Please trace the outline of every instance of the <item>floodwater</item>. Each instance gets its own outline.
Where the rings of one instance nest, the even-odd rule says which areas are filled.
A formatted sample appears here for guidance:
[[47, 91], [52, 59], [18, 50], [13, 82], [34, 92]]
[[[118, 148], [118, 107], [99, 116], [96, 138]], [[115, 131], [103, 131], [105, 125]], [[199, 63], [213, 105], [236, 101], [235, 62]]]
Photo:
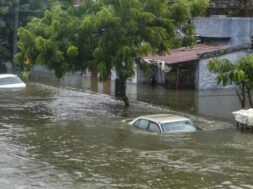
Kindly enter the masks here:
[[[69, 77], [64, 80], [64, 85], [60, 87], [52, 80], [40, 83], [35, 79], [23, 90], [0, 90], [0, 189], [62, 189], [101, 188], [105, 189], [118, 188], [139, 188], [143, 189], [164, 188], [253, 188], [252, 176], [253, 172], [253, 136], [251, 132], [239, 131], [234, 128], [233, 123], [227, 121], [228, 117], [221, 118], [215, 114], [217, 102], [205, 92], [204, 97], [189, 91], [183, 94], [172, 91], [166, 93], [171, 96], [170, 100], [165, 99], [163, 90], [157, 88], [141, 87], [137, 89], [133, 86], [129, 86], [129, 95], [131, 99], [131, 104], [130, 108], [125, 108], [122, 102], [106, 94], [96, 93], [79, 80]], [[152, 113], [175, 113], [187, 116], [194, 120], [204, 131], [193, 133], [186, 133], [166, 135], [153, 134], [135, 129], [121, 122], [124, 119], [144, 114]], [[97, 92], [109, 93], [114, 89], [106, 90], [96, 87]], [[228, 95], [221, 94], [221, 102], [225, 103], [223, 98]], [[225, 112], [224, 104], [220, 104], [220, 108]], [[205, 102], [203, 98], [208, 98], [209, 102]], [[145, 90], [149, 90], [148, 96]], [[156, 96], [161, 93], [160, 98]], [[221, 115], [230, 115], [226, 113]]]

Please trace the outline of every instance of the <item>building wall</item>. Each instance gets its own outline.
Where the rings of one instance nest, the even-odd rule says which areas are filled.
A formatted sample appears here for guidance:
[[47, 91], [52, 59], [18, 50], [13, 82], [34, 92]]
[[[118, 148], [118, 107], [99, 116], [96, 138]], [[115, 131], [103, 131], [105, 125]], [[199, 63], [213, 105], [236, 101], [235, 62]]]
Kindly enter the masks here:
[[253, 18], [237, 17], [214, 16], [213, 16], [209, 17], [205, 17], [193, 18], [191, 22], [195, 25], [197, 34], [201, 37], [214, 38], [230, 38], [229, 43], [232, 46], [248, 43], [251, 41], [251, 37], [253, 36]]
[[140, 68], [141, 67], [137, 66], [136, 71], [135, 78], [137, 79], [135, 80], [137, 85], [137, 82], [139, 84], [146, 83], [150, 82], [150, 77], [145, 74]]
[[[213, 56], [212, 58], [202, 59], [199, 61], [198, 68], [197, 67], [198, 72], [196, 75], [196, 85], [197, 89], [201, 89], [199, 90], [205, 89], [224, 88], [224, 86], [222, 85], [217, 85], [215, 79], [217, 75], [213, 73], [211, 73], [208, 69], [208, 63], [211, 59], [215, 58]], [[235, 62], [240, 58], [253, 52], [248, 50], [247, 50], [243, 50], [241, 51], [229, 53], [228, 54], [215, 57], [216, 58], [221, 59], [227, 59], [233, 62]], [[225, 86], [228, 88], [234, 87], [232, 86]]]
[[165, 72], [161, 70], [161, 68], [156, 65], [153, 65], [151, 69], [152, 69], [152, 73], [153, 72], [151, 76], [150, 76], [145, 73], [144, 72], [140, 67], [138, 67], [135, 75], [136, 75], [134, 80], [133, 80], [135, 84], [145, 84], [143, 83], [148, 84], [146, 83], [150, 84], [151, 82], [151, 78], [155, 79], [155, 83], [159, 85], [164, 85], [165, 83]]
[[250, 0], [210, 0], [209, 7], [207, 10], [207, 15], [221, 15], [240, 16], [253, 16], [252, 12], [253, 8], [253, 2]]
[[[209, 6], [206, 11], [206, 15], [220, 15], [239, 16], [244, 16], [242, 17], [249, 16], [253, 16], [253, 1], [251, 0], [209, 0]], [[168, 0], [168, 3], [171, 4], [175, 3], [176, 0]]]
[[221, 8], [237, 7], [243, 6], [241, 5], [244, 5], [244, 0], [211, 0], [210, 2], [210, 6], [208, 7]]

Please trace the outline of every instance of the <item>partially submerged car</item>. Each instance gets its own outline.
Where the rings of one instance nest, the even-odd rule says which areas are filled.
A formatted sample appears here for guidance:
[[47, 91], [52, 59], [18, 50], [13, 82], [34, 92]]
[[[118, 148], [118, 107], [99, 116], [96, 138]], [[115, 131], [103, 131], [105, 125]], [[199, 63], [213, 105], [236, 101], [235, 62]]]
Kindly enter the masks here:
[[129, 122], [129, 124], [134, 126], [138, 128], [147, 130], [151, 132], [162, 133], [167, 134], [165, 133], [182, 132], [192, 132], [196, 131], [201, 130], [196, 124], [189, 119], [188, 118], [176, 115], [168, 114], [152, 114], [154, 115], [149, 115], [141, 116]]
[[25, 88], [26, 86], [26, 85], [17, 75], [9, 74], [0, 74], [0, 88]]

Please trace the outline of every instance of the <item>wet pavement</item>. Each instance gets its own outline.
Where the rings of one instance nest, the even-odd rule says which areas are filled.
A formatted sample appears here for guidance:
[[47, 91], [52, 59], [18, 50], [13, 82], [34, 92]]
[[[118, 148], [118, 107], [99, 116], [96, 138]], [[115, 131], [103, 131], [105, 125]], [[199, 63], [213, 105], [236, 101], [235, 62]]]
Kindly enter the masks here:
[[[206, 92], [197, 94], [191, 91], [174, 95], [175, 91], [165, 92], [157, 88], [129, 86], [129, 93], [131, 104], [130, 108], [125, 108], [122, 102], [111, 96], [97, 92], [112, 91], [114, 89], [104, 90], [98, 84], [96, 93], [84, 84], [80, 84], [78, 80], [66, 78], [62, 86], [52, 80], [50, 84], [46, 82], [39, 83], [35, 78], [24, 90], [0, 91], [0, 188], [29, 189], [45, 188], [49, 189], [96, 188], [202, 188], [253, 188], [253, 182], [251, 178], [253, 171], [253, 140], [252, 133], [239, 131], [235, 129], [224, 104], [231, 91], [220, 92], [220, 102], [216, 102], [214, 98]], [[203, 130], [201, 132], [164, 135], [154, 134], [135, 129], [121, 122], [124, 119], [150, 113], [175, 113], [186, 116], [194, 120]], [[216, 116], [216, 109], [223, 109], [223, 116]], [[164, 94], [170, 95], [165, 101]], [[160, 98], [157, 98], [157, 93], [160, 93]], [[213, 107], [218, 104], [219, 108]], [[232, 103], [231, 107], [236, 108]], [[208, 97], [208, 101], [203, 100]]]

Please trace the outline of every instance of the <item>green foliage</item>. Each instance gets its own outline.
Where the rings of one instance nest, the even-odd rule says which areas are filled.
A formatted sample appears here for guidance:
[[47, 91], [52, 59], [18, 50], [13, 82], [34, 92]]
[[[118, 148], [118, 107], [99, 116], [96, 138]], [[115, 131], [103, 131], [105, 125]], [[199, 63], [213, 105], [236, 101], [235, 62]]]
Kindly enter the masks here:
[[178, 23], [184, 23], [184, 22], [192, 17], [203, 16], [209, 4], [209, 0], [176, 0], [176, 2], [170, 6], [170, 17]]
[[249, 56], [244, 57], [239, 60], [238, 63], [238, 67], [242, 73], [241, 72], [241, 77], [239, 79], [235, 80], [237, 84], [238, 83], [241, 81], [244, 81], [246, 86], [250, 88], [252, 88], [253, 86], [253, 55], [249, 55]]
[[221, 60], [215, 59], [214, 59], [210, 61], [208, 65], [210, 71], [211, 71], [218, 74], [216, 78], [218, 84], [222, 84], [221, 83], [224, 85], [232, 84], [234, 81], [234, 75], [235, 65], [233, 63], [226, 59]]
[[13, 7], [14, 1], [10, 0], [11, 1], [1, 1], [0, 6], [0, 55], [1, 57], [0, 62], [3, 62], [7, 60], [10, 56], [10, 50], [11, 46], [7, 37], [5, 36], [11, 35], [11, 31], [8, 28], [9, 14], [10, 16], [11, 10], [12, 5]]
[[196, 37], [195, 39], [196, 34], [194, 26], [190, 24], [189, 23], [190, 18], [198, 16], [202, 16], [204, 14], [209, 3], [209, 0], [177, 0], [175, 3], [169, 6], [169, 16], [174, 23], [177, 29], [178, 30], [184, 35], [178, 38], [178, 40], [173, 42], [175, 47], [177, 48], [181, 46], [193, 46], [196, 42]]
[[55, 4], [60, 4], [64, 6], [69, 6], [73, 5], [72, 0], [18, 0], [20, 1], [12, 0], [0, 0], [0, 51], [1, 61], [3, 62], [12, 60], [13, 52], [13, 33], [15, 32], [14, 23], [14, 18], [15, 10], [18, 4], [17, 4], [19, 1], [19, 12], [18, 10], [19, 18], [19, 26], [24, 26], [29, 22], [32, 17], [37, 16], [37, 17], [41, 16], [43, 12], [47, 9], [49, 9]]
[[203, 16], [209, 4], [209, 0], [192, 0], [191, 3], [191, 16], [194, 17]]
[[24, 81], [28, 81], [30, 77], [30, 71], [21, 71], [19, 75], [22, 80]]
[[191, 17], [191, 10], [190, 5], [188, 0], [177, 0], [170, 8], [170, 17], [177, 23], [183, 23]]
[[149, 68], [141, 60], [142, 57], [149, 54], [162, 54], [167, 52], [172, 48], [178, 45], [180, 40], [176, 35], [176, 28], [182, 28], [185, 35], [184, 45], [191, 45], [194, 41], [195, 30], [191, 25], [187, 24], [188, 20], [191, 16], [191, 7], [192, 1], [183, 0], [179, 0], [169, 8], [166, 0], [101, 0], [95, 1], [91, 0], [87, 0], [80, 6], [75, 8], [71, 7], [67, 9], [60, 6], [53, 6], [50, 10], [46, 11], [42, 18], [33, 18], [26, 27], [20, 28], [18, 33], [19, 39], [19, 47], [21, 51], [17, 54], [16, 59], [21, 62], [28, 58], [32, 65], [37, 64], [42, 64], [55, 71], [56, 77], [61, 78], [66, 72], [73, 71], [79, 71], [83, 72], [87, 69], [92, 70], [97, 70], [101, 80], [106, 80], [111, 74], [111, 70], [115, 70], [118, 77], [123, 83], [134, 75], [136, 64], [140, 64], [143, 69], [149, 72]]
[[243, 84], [247, 87], [252, 88], [253, 84], [253, 55], [249, 55], [242, 58], [236, 63], [234, 64], [230, 61], [226, 59], [222, 60], [214, 59], [209, 62], [208, 66], [210, 71], [211, 71], [218, 74], [216, 78], [218, 84], [223, 83], [223, 85], [226, 85], [234, 83], [237, 85]]
[[182, 30], [185, 35], [182, 41], [182, 46], [192, 46], [196, 43], [196, 39], [195, 35], [196, 37], [195, 27], [193, 25], [189, 24], [185, 24], [182, 29]]
[[70, 57], [74, 57], [78, 55], [78, 48], [72, 45], [70, 45], [67, 50], [67, 55]]
[[139, 65], [140, 69], [144, 71], [145, 74], [146, 72], [146, 75], [150, 77], [152, 74], [152, 68], [151, 64], [148, 63], [144, 61], [140, 61]]
[[249, 56], [242, 57], [239, 61], [234, 64], [230, 61], [226, 59], [222, 60], [214, 59], [210, 61], [209, 60], [208, 67], [211, 72], [218, 74], [217, 75], [216, 80], [218, 84], [228, 85], [233, 84], [234, 84], [241, 87], [241, 93], [242, 97], [239, 96], [243, 109], [245, 106], [245, 93], [247, 93], [248, 94], [251, 106], [252, 106], [250, 91], [252, 89], [253, 85], [253, 55], [249, 55]]
[[34, 18], [29, 22], [26, 28], [20, 28], [18, 34], [20, 39], [18, 44], [21, 51], [17, 55], [17, 60], [23, 62], [27, 57], [31, 62], [31, 64], [44, 64], [50, 69], [54, 70], [57, 77], [61, 78], [65, 72], [69, 71], [78, 70], [75, 66], [79, 66], [80, 62], [81, 56], [78, 51], [81, 46], [82, 41], [79, 40], [78, 36], [81, 32], [81, 22], [77, 17], [73, 16], [71, 11], [67, 11], [62, 9], [58, 6], [54, 6], [51, 11], [46, 11], [44, 17], [40, 19]]
[[[12, 56], [13, 46], [13, 40], [14, 24], [14, 20], [15, 8], [17, 5], [17, 1], [15, 0], [1, 0], [0, 5], [0, 53], [1, 59], [0, 61], [10, 61], [13, 55]], [[19, 24], [21, 25], [25, 25], [31, 16], [37, 14], [37, 10], [38, 10], [42, 7], [38, 5], [40, 5], [45, 2], [46, 1], [39, 0], [35, 2], [36, 1], [30, 0], [23, 0], [19, 2], [20, 7], [19, 12], [20, 17]], [[39, 1], [41, 4], [38, 4]]]

